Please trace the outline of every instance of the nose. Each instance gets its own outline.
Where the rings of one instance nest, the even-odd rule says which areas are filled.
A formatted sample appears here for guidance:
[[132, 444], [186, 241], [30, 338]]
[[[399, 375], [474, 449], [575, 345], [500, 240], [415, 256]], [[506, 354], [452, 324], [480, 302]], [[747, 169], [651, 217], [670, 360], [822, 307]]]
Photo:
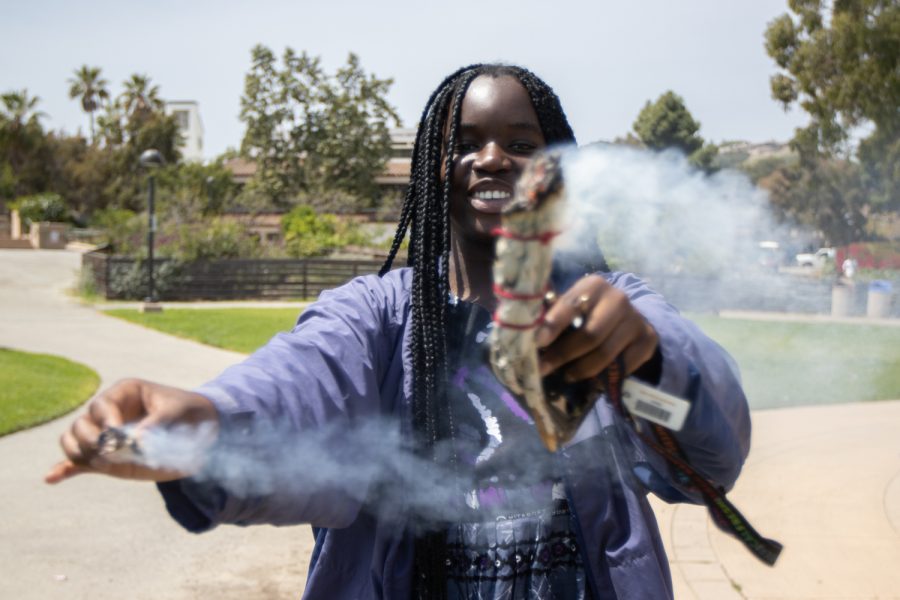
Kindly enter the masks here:
[[512, 164], [510, 158], [504, 150], [501, 145], [495, 142], [488, 142], [478, 152], [473, 166], [476, 170], [480, 170], [493, 172], [507, 170], [511, 168]]

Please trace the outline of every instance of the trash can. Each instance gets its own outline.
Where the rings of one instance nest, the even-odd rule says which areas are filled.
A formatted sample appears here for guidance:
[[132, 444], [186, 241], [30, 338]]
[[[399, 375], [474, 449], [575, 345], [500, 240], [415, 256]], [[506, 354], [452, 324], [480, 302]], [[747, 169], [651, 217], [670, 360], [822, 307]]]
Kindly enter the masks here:
[[853, 288], [851, 285], [837, 284], [832, 287], [832, 294], [831, 315], [837, 317], [845, 317], [850, 315], [854, 297], [853, 292]]
[[885, 280], [873, 280], [869, 285], [867, 301], [867, 316], [874, 318], [886, 318], [890, 316], [892, 295], [892, 282]]

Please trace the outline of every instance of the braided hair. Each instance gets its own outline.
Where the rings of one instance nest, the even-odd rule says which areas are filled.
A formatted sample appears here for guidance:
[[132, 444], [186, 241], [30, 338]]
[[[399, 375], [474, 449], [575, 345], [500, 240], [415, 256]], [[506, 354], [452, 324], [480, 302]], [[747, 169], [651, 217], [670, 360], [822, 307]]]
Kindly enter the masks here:
[[[575, 143], [575, 138], [557, 96], [546, 83], [524, 68], [501, 64], [475, 64], [460, 69], [445, 78], [430, 97], [420, 119], [412, 157], [410, 183], [403, 203], [399, 222], [388, 257], [380, 270], [380, 276], [388, 272], [406, 234], [410, 232], [410, 245], [407, 265], [413, 267], [411, 352], [413, 359], [413, 429], [418, 437], [419, 451], [437, 461], [434, 450], [439, 441], [453, 438], [454, 432], [453, 419], [442, 393], [448, 377], [446, 337], [450, 245], [450, 190], [462, 102], [468, 87], [475, 78], [484, 75], [494, 77], [511, 76], [518, 80], [528, 93], [547, 144]], [[417, 538], [415, 550], [416, 588], [418, 597], [439, 598], [446, 594], [445, 547], [444, 531], [438, 528]]]

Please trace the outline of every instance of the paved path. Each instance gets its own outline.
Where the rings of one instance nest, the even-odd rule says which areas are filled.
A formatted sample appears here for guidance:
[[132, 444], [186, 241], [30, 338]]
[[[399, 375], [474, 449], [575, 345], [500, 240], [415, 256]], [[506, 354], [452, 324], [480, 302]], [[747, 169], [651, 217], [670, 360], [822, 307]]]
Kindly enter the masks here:
[[[757, 562], [737, 543], [714, 528], [701, 507], [654, 503], [672, 567], [678, 600], [900, 598], [900, 401], [754, 412], [754, 447], [741, 479], [730, 497], [763, 534], [780, 540], [787, 547], [774, 570]], [[0, 598], [33, 599], [179, 598], [257, 599], [299, 596], [311, 547], [308, 528], [228, 527], [198, 537], [185, 533], [168, 518], [153, 486], [91, 477], [78, 478], [54, 488], [40, 482], [45, 469], [58, 459], [57, 438], [72, 416], [0, 440]], [[135, 375], [186, 387], [197, 385], [241, 356], [174, 338], [104, 316], [67, 298], [63, 290], [73, 282], [79, 256], [63, 252], [0, 251], [0, 345], [66, 356], [97, 369], [105, 386], [121, 377]]]
[[[218, 600], [244, 600], [297, 597], [304, 586], [311, 541], [309, 527], [224, 527], [200, 536], [187, 534], [168, 517], [154, 486], [85, 475], [51, 488], [42, 482], [43, 473], [61, 457], [56, 440], [71, 420], [71, 415], [48, 424], [0, 439], [0, 598], [22, 600], [80, 599], [105, 600], [214, 598]], [[190, 388], [217, 374], [242, 356], [179, 339], [105, 316], [72, 300], [64, 291], [74, 283], [80, 256], [68, 252], [0, 250], [0, 346], [61, 355], [88, 365], [99, 373], [104, 387], [125, 376], [137, 376]]]

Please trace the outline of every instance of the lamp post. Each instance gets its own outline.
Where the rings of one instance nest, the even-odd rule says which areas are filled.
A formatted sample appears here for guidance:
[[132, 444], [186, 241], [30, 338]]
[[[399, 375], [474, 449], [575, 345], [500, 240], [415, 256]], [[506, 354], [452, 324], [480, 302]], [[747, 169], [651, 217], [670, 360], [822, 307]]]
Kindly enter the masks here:
[[155, 312], [162, 309], [156, 302], [156, 293], [154, 287], [154, 236], [156, 228], [155, 203], [155, 181], [153, 170], [163, 164], [163, 159], [159, 151], [155, 149], [147, 149], [141, 154], [139, 161], [140, 165], [148, 170], [148, 229], [147, 238], [148, 260], [148, 294], [142, 306], [142, 312]]

